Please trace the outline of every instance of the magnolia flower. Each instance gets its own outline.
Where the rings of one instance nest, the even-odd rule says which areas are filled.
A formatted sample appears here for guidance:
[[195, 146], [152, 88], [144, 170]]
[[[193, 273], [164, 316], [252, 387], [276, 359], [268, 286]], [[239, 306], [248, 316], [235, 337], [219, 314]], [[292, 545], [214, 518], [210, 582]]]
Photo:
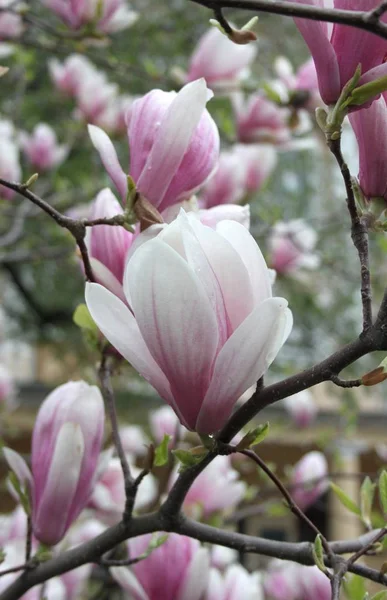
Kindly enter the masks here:
[[[128, 131], [130, 151], [130, 175], [133, 179], [139, 192], [160, 211], [181, 200], [188, 197], [207, 180], [216, 166], [219, 148], [219, 136], [215, 123], [205, 108], [206, 103], [211, 95], [203, 79], [186, 85], [179, 93], [154, 90], [133, 103]], [[114, 146], [107, 135], [100, 129], [94, 126], [89, 126], [89, 132], [93, 143], [100, 155], [102, 162], [124, 201], [127, 195], [127, 176], [120, 166]]]
[[314, 600], [331, 600], [332, 595], [331, 584], [329, 578], [316, 566], [309, 567], [305, 566], [298, 566], [300, 579], [301, 595], [302, 600], [309, 600], [312, 596]]
[[272, 561], [266, 574], [263, 581], [263, 585], [266, 595], [273, 600], [300, 600], [302, 591], [300, 576], [300, 565], [289, 561], [276, 560]]
[[[120, 225], [96, 225], [87, 229], [85, 242], [89, 253], [90, 263], [97, 281], [103, 285], [112, 292], [125, 301], [125, 297], [122, 286], [127, 253], [133, 242], [133, 234]], [[123, 209], [111, 191], [107, 187], [98, 194], [93, 203], [89, 213], [89, 218], [93, 220], [101, 218], [110, 218], [123, 214]]]
[[284, 406], [292, 418], [293, 421], [297, 427], [302, 428], [308, 427], [314, 420], [317, 414], [318, 410], [311, 393], [309, 390], [304, 390], [294, 395], [290, 396], [284, 400]]
[[269, 143], [281, 145], [286, 143], [291, 139], [290, 130], [287, 123], [289, 114], [288, 109], [280, 107], [261, 93], [251, 94], [246, 102], [241, 94], [234, 94], [233, 98], [233, 102], [236, 120], [237, 137], [240, 142], [247, 143]]
[[163, 439], [165, 435], [169, 435], [173, 443], [175, 438], [184, 435], [185, 429], [180, 423], [178, 417], [171, 407], [165, 406], [153, 411], [149, 415], [149, 423], [152, 435], [158, 445]]
[[302, 459], [294, 466], [293, 472], [291, 478], [291, 493], [293, 498], [303, 511], [315, 502], [321, 496], [325, 493], [328, 488], [328, 465], [325, 457], [321, 452], [313, 451], [304, 455]]
[[58, 145], [55, 131], [48, 125], [44, 123], [39, 123], [34, 129], [31, 136], [24, 132], [20, 134], [20, 141], [21, 147], [25, 154], [30, 164], [39, 171], [43, 171], [48, 170], [61, 164], [65, 159], [68, 153], [69, 148], [65, 145]]
[[99, 389], [81, 381], [67, 383], [56, 388], [46, 399], [41, 406], [33, 429], [31, 459], [32, 473], [21, 456], [9, 448], [3, 448], [5, 458], [23, 486], [30, 488], [32, 503], [32, 527], [35, 537], [41, 542], [47, 545], [55, 545], [61, 540], [72, 523], [78, 516], [88, 501], [93, 485], [102, 441], [104, 424], [104, 405]]
[[[331, 23], [299, 18], [295, 18], [295, 22], [309, 48], [315, 64], [321, 97], [326, 104], [333, 104], [337, 101], [344, 86], [354, 75], [359, 64], [362, 74], [358, 86], [370, 82], [387, 74], [387, 64], [383, 62], [387, 52], [387, 40], [363, 30], [336, 23]], [[379, 0], [332, 0], [295, 0], [296, 3], [331, 8], [333, 3], [334, 8], [368, 12], [375, 8], [380, 4]], [[383, 15], [380, 20], [385, 20], [387, 16]]]
[[225, 204], [206, 209], [199, 210], [199, 219], [202, 224], [216, 230], [217, 225], [222, 221], [229, 220], [235, 221], [243, 225], [248, 231], [250, 228], [250, 205], [239, 206], [234, 204]]
[[236, 151], [229, 152], [221, 152], [218, 165], [216, 172], [206, 184], [203, 189], [200, 196], [200, 205], [204, 208], [211, 208], [218, 205], [227, 204], [235, 204], [241, 201], [245, 192], [244, 186], [245, 178], [245, 165], [241, 159], [241, 157]]
[[48, 62], [50, 75], [57, 89], [64, 94], [74, 98], [78, 93], [82, 84], [90, 78], [97, 76], [98, 72], [94, 66], [85, 56], [78, 54], [70, 54], [62, 64], [56, 59], [52, 59]]
[[[100, 520], [108, 524], [113, 524], [119, 521], [124, 511], [126, 501], [125, 484], [121, 464], [119, 459], [114, 457], [110, 459], [95, 485], [89, 501], [89, 507], [95, 509]], [[135, 510], [140, 510], [154, 500], [157, 492], [157, 486], [153, 475], [149, 474], [143, 479], [136, 495]], [[142, 470], [132, 465], [130, 466], [133, 477], [137, 477]]]
[[317, 239], [316, 231], [312, 228], [302, 219], [298, 219], [287, 222], [277, 222], [273, 228], [269, 238], [270, 264], [272, 268], [280, 274], [287, 274], [295, 271], [301, 268], [315, 269], [320, 265], [319, 257], [313, 252]]
[[371, 106], [350, 114], [349, 118], [357, 140], [359, 152], [359, 183], [363, 193], [367, 200], [380, 197], [387, 201], [387, 113], [386, 96], [382, 95], [379, 99], [375, 100]]
[[235, 550], [224, 546], [218, 545], [211, 545], [211, 566], [216, 569], [223, 570], [227, 567], [234, 563], [238, 562], [238, 552]]
[[[112, 575], [133, 600], [194, 600], [201, 600], [204, 593], [207, 588], [209, 572], [209, 560], [208, 551], [200, 546], [199, 541], [170, 532], [164, 543], [152, 551], [148, 557], [129, 568], [125, 567], [114, 567], [110, 569]], [[134, 558], [146, 552], [153, 537], [149, 534], [130, 539], [128, 543], [129, 555]]]
[[[0, 147], [0, 177], [11, 182], [20, 181], [21, 177], [21, 169], [19, 159], [19, 150], [14, 140], [8, 137], [2, 137]], [[16, 192], [0, 184], [0, 199], [3, 198], [8, 200], [13, 198]]]
[[277, 153], [274, 145], [264, 144], [236, 144], [235, 151], [244, 165], [245, 172], [244, 187], [245, 193], [256, 193], [261, 189], [277, 165]]
[[7, 40], [19, 37], [23, 32], [23, 22], [21, 16], [12, 12], [8, 12], [5, 10], [8, 7], [12, 8], [13, 3], [14, 4], [13, 0], [0, 0], [0, 41]]
[[118, 98], [118, 86], [109, 82], [104, 74], [98, 72], [92, 77], [87, 77], [81, 81], [77, 91], [76, 102], [77, 100], [77, 116], [86, 122], [96, 124], [106, 124], [110, 130], [111, 125], [116, 116], [116, 105]]
[[57, 16], [64, 21], [66, 25], [72, 29], [79, 29], [87, 25], [92, 25], [97, 30], [104, 33], [112, 33], [126, 28], [133, 24], [137, 18], [137, 14], [129, 9], [125, 0], [42, 0], [43, 4], [58, 15]]
[[288, 59], [282, 56], [275, 59], [274, 68], [280, 80], [275, 82], [274, 89], [278, 90], [278, 85], [282, 84], [282, 89], [279, 90], [280, 95], [284, 102], [289, 103], [296, 108], [300, 108], [304, 107], [310, 110], [314, 109], [321, 104], [316, 68], [312, 58], [309, 59], [294, 72], [293, 67]]
[[284, 298], [272, 298], [268, 269], [256, 243], [244, 226], [232, 221], [220, 221], [215, 231], [202, 225], [199, 221], [182, 210], [177, 219], [163, 228], [156, 238], [150, 239], [146, 231], [136, 250], [128, 259], [124, 277], [124, 290], [130, 308], [103, 287], [94, 283], [86, 284], [86, 300], [92, 317], [104, 335], [116, 348], [156, 389], [162, 398], [167, 401], [187, 428], [204, 433], [213, 433], [221, 428], [228, 418], [237, 400], [268, 368], [289, 334], [293, 320]]
[[[218, 456], [215, 460], [210, 463], [197, 477], [189, 489], [183, 504], [184, 510], [195, 517], [199, 515], [208, 518], [215, 512], [221, 511], [232, 510], [244, 497], [246, 490], [246, 484], [238, 479], [238, 472], [233, 469], [229, 456]], [[171, 488], [178, 476], [178, 469], [176, 469], [171, 478], [169, 486]]]
[[231, 565], [223, 575], [213, 567], [210, 571], [209, 585], [203, 600], [263, 600], [263, 590], [258, 575], [250, 574], [245, 568], [240, 565]]
[[0, 515], [0, 543], [2, 547], [8, 542], [18, 540], [25, 540], [27, 532], [27, 519], [26, 514], [22, 506], [18, 505], [10, 514]]
[[200, 39], [191, 58], [187, 77], [187, 81], [192, 81], [197, 79], [203, 77], [209, 85], [217, 89], [227, 89], [235, 87], [255, 58], [257, 51], [257, 45], [253, 43], [245, 45], [238, 45], [231, 41], [216, 28], [213, 27], [204, 34]]
[[145, 456], [147, 452], [147, 445], [149, 445], [149, 440], [141, 427], [134, 425], [126, 425], [119, 428], [119, 433], [123, 449], [125, 453], [130, 455], [134, 457], [141, 456]]

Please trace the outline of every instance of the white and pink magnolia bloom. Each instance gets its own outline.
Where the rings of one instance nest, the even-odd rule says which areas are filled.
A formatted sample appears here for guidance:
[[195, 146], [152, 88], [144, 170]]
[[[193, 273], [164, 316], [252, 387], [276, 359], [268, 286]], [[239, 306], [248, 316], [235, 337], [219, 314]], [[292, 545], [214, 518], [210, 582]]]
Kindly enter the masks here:
[[202, 433], [213, 433], [221, 428], [229, 417], [238, 398], [263, 375], [279, 351], [291, 331], [292, 315], [284, 298], [272, 298], [269, 272], [257, 244], [245, 227], [233, 221], [221, 221], [214, 230], [203, 225], [194, 217], [182, 210], [176, 220], [163, 228], [157, 237], [149, 239], [149, 230], [141, 234], [144, 241], [128, 259], [124, 277], [124, 290], [130, 309], [118, 298], [97, 283], [86, 284], [86, 299], [91, 315], [104, 335], [112, 344], [156, 389], [160, 395], [175, 411], [184, 426]]
[[238, 93], [233, 95], [233, 104], [235, 113], [237, 136], [238, 140], [243, 143], [270, 143], [278, 145], [282, 145], [290, 141], [291, 135], [288, 125], [288, 118], [289, 114], [288, 109], [280, 107], [269, 99], [263, 94], [259, 92], [250, 96], [246, 101], [242, 94]]
[[145, 456], [147, 453], [147, 445], [149, 445], [149, 439], [146, 435], [144, 431], [140, 426], [134, 425], [125, 425], [119, 428], [119, 433], [122, 445], [125, 453], [133, 457]]
[[30, 135], [24, 132], [20, 133], [20, 145], [30, 165], [40, 171], [45, 171], [53, 168], [61, 164], [67, 156], [69, 149], [68, 145], [58, 145], [57, 138], [55, 132], [50, 126], [44, 123], [39, 123], [35, 127]]
[[[125, 490], [125, 484], [121, 465], [118, 458], [114, 457], [109, 460], [107, 465], [96, 482], [89, 500], [88, 506], [96, 511], [97, 517], [103, 522], [109, 524], [117, 523], [121, 518], [125, 508], [126, 497]], [[141, 510], [155, 499], [157, 491], [157, 487], [155, 479], [150, 473], [142, 481], [138, 489], [135, 505], [135, 510]], [[133, 465], [130, 465], [131, 471], [135, 478], [140, 474], [141, 470]], [[130, 462], [130, 455], [128, 459]]]
[[[275, 83], [275, 90], [279, 92], [285, 103], [290, 103], [294, 106], [300, 108], [304, 107], [312, 110], [321, 105], [322, 102], [319, 90], [317, 74], [314, 62], [312, 58], [309, 59], [304, 63], [294, 72], [292, 64], [287, 58], [280, 56], [275, 60], [274, 67], [275, 71], [279, 78]], [[278, 90], [277, 85], [281, 86], [282, 83], [282, 87]]]
[[[203, 185], [216, 167], [219, 151], [219, 134], [215, 124], [205, 107], [212, 94], [207, 89], [205, 81], [201, 79], [184, 86], [179, 93], [154, 90], [133, 103], [128, 131], [130, 151], [130, 175], [133, 179], [139, 192], [160, 211], [186, 198]], [[113, 144], [105, 132], [94, 126], [89, 126], [89, 132], [93, 143], [100, 155], [102, 162], [124, 201], [127, 195], [127, 176], [120, 164]]]
[[14, 12], [9, 12], [6, 10], [9, 6], [11, 8], [13, 4], [13, 0], [0, 0], [0, 9], [2, 9], [0, 13], [0, 41], [8, 40], [12, 39], [17, 38], [23, 33], [24, 28], [23, 24], [22, 17]]
[[[246, 490], [246, 484], [239, 479], [238, 473], [232, 466], [230, 456], [219, 456], [214, 460], [198, 475], [189, 489], [184, 501], [183, 507], [185, 512], [193, 516], [200, 517], [209, 518], [213, 513], [222, 511], [230, 511], [235, 508], [244, 497]], [[169, 486], [171, 488], [178, 476], [178, 471], [177, 467], [171, 478]]]
[[303, 268], [310, 269], [317, 269], [321, 261], [318, 256], [314, 251], [317, 240], [317, 235], [315, 230], [311, 227], [302, 219], [297, 219], [287, 222], [277, 222], [271, 232], [269, 239], [270, 266], [279, 274], [288, 274]]
[[296, 563], [280, 560], [275, 560], [270, 563], [269, 568], [263, 580], [263, 585], [266, 596], [272, 600], [300, 600], [302, 591], [300, 576], [300, 570], [302, 567]]
[[129, 10], [126, 0], [42, 0], [43, 4], [52, 11], [69, 27], [76, 30], [90, 24], [94, 26], [96, 30], [107, 34], [122, 30], [132, 25], [138, 17], [136, 12]]
[[222, 571], [224, 570], [233, 563], [238, 563], [238, 552], [235, 550], [224, 546], [218, 545], [211, 545], [211, 566]]
[[313, 600], [331, 600], [332, 595], [331, 584], [329, 578], [316, 566], [309, 567], [305, 566], [298, 566], [301, 591], [300, 600], [309, 600], [313, 597]]
[[86, 77], [80, 84], [78, 88], [76, 97], [77, 109], [76, 113], [77, 117], [88, 123], [101, 125], [104, 124], [110, 130], [116, 116], [116, 104], [118, 100], [118, 86], [108, 81], [104, 73], [96, 72], [93, 77]]
[[93, 487], [102, 442], [104, 426], [104, 405], [99, 389], [82, 381], [65, 383], [55, 389], [46, 399], [41, 406], [33, 430], [31, 455], [32, 473], [21, 456], [9, 448], [4, 448], [4, 455], [10, 467], [15, 473], [22, 485], [30, 488], [32, 500], [32, 526], [35, 537], [46, 545], [55, 545], [62, 539], [70, 526], [86, 505]]
[[222, 90], [234, 89], [238, 84], [242, 77], [247, 74], [248, 68], [256, 57], [257, 51], [257, 44], [251, 43], [244, 45], [238, 45], [231, 41], [216, 28], [212, 27], [200, 39], [191, 57], [189, 69], [187, 75], [187, 81], [193, 81], [202, 77], [205, 79], [208, 85], [215, 89]]
[[224, 574], [213, 568], [210, 571], [209, 584], [203, 600], [264, 600], [263, 590], [258, 574], [250, 574], [245, 568], [236, 564], [229, 567]]
[[314, 503], [321, 496], [327, 491], [329, 485], [328, 478], [328, 465], [325, 457], [320, 451], [313, 451], [304, 455], [302, 459], [294, 466], [290, 484], [291, 494], [293, 498], [303, 511]]
[[[90, 263], [97, 281], [125, 301], [125, 296], [122, 288], [126, 257], [133, 241], [133, 234], [120, 225], [96, 225], [87, 229], [85, 242], [89, 253]], [[93, 220], [101, 218], [110, 218], [123, 214], [123, 209], [109, 188], [104, 188], [97, 196], [93, 202], [88, 217]]]
[[[352, 28], [342, 24], [335, 24], [300, 18], [296, 18], [295, 22], [311, 53], [315, 64], [321, 97], [326, 104], [333, 104], [337, 101], [344, 86], [354, 75], [359, 64], [361, 68], [362, 76], [358, 85], [370, 82], [387, 74], [387, 65], [384, 61], [387, 51], [387, 40], [364, 30]], [[380, 4], [379, 0], [296, 0], [296, 3], [321, 7], [370, 12]], [[380, 18], [386, 21], [386, 14]]]
[[231, 220], [239, 223], [245, 227], [248, 231], [250, 228], [250, 206], [248, 205], [241, 206], [233, 204], [223, 204], [225, 205], [220, 205], [207, 209], [199, 209], [199, 219], [202, 224], [211, 228], [215, 229], [220, 222], [226, 220]]
[[[170, 532], [166, 541], [160, 546], [152, 551], [147, 558], [130, 567], [113, 567], [110, 572], [123, 589], [135, 600], [201, 600], [208, 584], [209, 570], [209, 555], [207, 549], [200, 547], [200, 543], [196, 540]], [[152, 540], [152, 535], [148, 534], [129, 540], [128, 544], [129, 554], [133, 558], [146, 552]]]
[[240, 154], [233, 149], [232, 151], [224, 152], [220, 154], [218, 166], [216, 172], [206, 184], [201, 192], [199, 204], [203, 208], [209, 209], [218, 205], [231, 204], [236, 204], [241, 201], [245, 193], [245, 186], [244, 188], [246, 170], [245, 165]]
[[298, 428], [306, 428], [315, 420], [318, 410], [311, 393], [309, 390], [304, 390], [294, 395], [290, 396], [284, 400], [284, 405], [292, 420]]
[[153, 411], [149, 415], [149, 423], [152, 435], [158, 445], [163, 439], [165, 435], [169, 435], [173, 444], [173, 442], [176, 437], [181, 438], [186, 430], [181, 424], [176, 414], [170, 406], [165, 406]]
[[[2, 136], [0, 146], [0, 177], [11, 182], [19, 182], [21, 178], [21, 170], [19, 156], [19, 149], [15, 141], [10, 137]], [[12, 199], [16, 195], [14, 191], [0, 184], [0, 199], [2, 198], [8, 200]]]
[[48, 63], [50, 74], [55, 86], [59, 91], [67, 96], [74, 97], [77, 95], [83, 83], [89, 79], [98, 75], [98, 72], [94, 65], [84, 56], [80, 54], [71, 54], [62, 63], [55, 59], [51, 59]]
[[246, 193], [256, 193], [263, 187], [277, 165], [277, 152], [275, 147], [270, 144], [236, 144], [235, 151], [244, 165], [245, 171], [244, 188]]

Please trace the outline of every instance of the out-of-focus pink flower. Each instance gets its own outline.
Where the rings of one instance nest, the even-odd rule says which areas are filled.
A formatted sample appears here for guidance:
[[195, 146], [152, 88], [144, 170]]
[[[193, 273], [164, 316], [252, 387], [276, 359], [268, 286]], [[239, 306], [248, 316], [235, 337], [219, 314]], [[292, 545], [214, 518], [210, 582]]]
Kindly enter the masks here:
[[147, 452], [147, 445], [149, 444], [149, 440], [142, 428], [138, 426], [134, 425], [125, 425], [119, 429], [120, 438], [125, 453], [130, 455], [134, 457], [141, 456], [145, 456]]
[[[65, 600], [78, 600], [82, 597], [89, 578], [91, 574], [92, 568], [92, 564], [86, 564], [67, 572], [60, 576], [60, 580], [65, 588]], [[52, 599], [56, 600], [56, 596], [52, 595]]]
[[289, 397], [284, 400], [284, 405], [296, 426], [300, 428], [306, 428], [315, 420], [318, 410], [312, 395], [309, 390], [304, 390], [294, 395]]
[[212, 88], [221, 89], [233, 89], [247, 72], [248, 68], [255, 58], [257, 51], [257, 45], [253, 43], [245, 45], [238, 45], [231, 41], [216, 28], [210, 28], [200, 39], [192, 55], [186, 81], [192, 81], [197, 79], [203, 77]]
[[[139, 192], [160, 211], [181, 200], [188, 197], [206, 181], [216, 167], [219, 149], [219, 136], [217, 128], [205, 107], [210, 93], [202, 79], [185, 85], [179, 93], [154, 90], [133, 103], [128, 131], [130, 151], [130, 174], [136, 185]], [[124, 201], [127, 194], [127, 176], [120, 166], [114, 146], [107, 135], [100, 129], [94, 126], [88, 126], [91, 140], [101, 156], [101, 160]]]
[[379, 99], [375, 100], [371, 106], [350, 114], [349, 118], [357, 140], [359, 151], [359, 184], [365, 196], [368, 200], [378, 197], [387, 200], [387, 112], [386, 97], [382, 95]]
[[221, 221], [228, 220], [236, 221], [242, 225], [248, 230], [250, 229], [250, 205], [239, 206], [234, 204], [225, 204], [206, 209], [199, 210], [199, 218], [202, 224], [212, 228], [212, 229], [216, 229], [216, 227]]
[[[89, 507], [97, 511], [98, 518], [105, 523], [110, 524], [117, 523], [121, 518], [125, 508], [126, 497], [124, 483], [124, 478], [120, 462], [118, 458], [111, 458], [107, 466], [95, 484], [89, 503]], [[143, 479], [136, 495], [135, 510], [139, 510], [147, 505], [154, 500], [157, 490], [156, 482], [153, 475], [149, 474]], [[134, 477], [140, 474], [141, 470], [131, 464], [131, 470]]]
[[67, 57], [63, 63], [61, 63], [56, 59], [51, 59], [49, 62], [49, 71], [52, 79], [57, 89], [61, 92], [71, 97], [75, 97], [78, 93], [83, 83], [90, 78], [97, 76], [98, 72], [92, 63], [85, 57], [79, 54], [72, 54]]
[[[111, 567], [111, 574], [127, 593], [135, 600], [201, 600], [207, 587], [209, 574], [209, 560], [208, 551], [200, 546], [199, 541], [170, 532], [166, 541], [152, 552], [148, 557], [129, 568], [125, 567]], [[130, 557], [140, 556], [147, 550], [152, 539], [152, 535], [145, 535], [129, 540], [128, 544]]]
[[272, 600], [300, 600], [301, 594], [300, 565], [289, 561], [276, 560], [271, 563], [267, 572], [264, 578], [263, 585], [266, 595]]
[[14, 379], [6, 367], [0, 364], [0, 406], [8, 410], [15, 407], [16, 389]]
[[250, 574], [245, 568], [240, 565], [231, 565], [223, 575], [215, 569], [210, 570], [209, 584], [203, 600], [264, 600], [263, 591], [258, 574]]
[[[364, 84], [387, 75], [387, 64], [383, 62], [387, 52], [387, 40], [365, 31], [337, 23], [333, 24], [306, 19], [296, 18], [295, 22], [311, 52], [316, 68], [321, 97], [326, 104], [333, 104], [337, 101], [344, 86], [354, 75], [358, 65], [361, 65], [362, 75], [358, 85]], [[333, 0], [299, 0], [295, 3], [331, 8], [333, 3], [334, 8], [359, 11], [370, 11], [379, 5], [379, 0]], [[384, 14], [382, 20], [387, 19]]]
[[23, 32], [23, 22], [21, 16], [12, 12], [8, 12], [4, 10], [13, 5], [13, 0], [0, 0], [0, 9], [3, 9], [0, 13], [0, 41], [8, 40], [16, 38], [20, 36]]
[[31, 456], [32, 474], [22, 457], [9, 448], [4, 448], [4, 454], [9, 465], [23, 485], [31, 487], [32, 503], [32, 526], [35, 537], [44, 544], [55, 545], [61, 540], [72, 523], [78, 516], [88, 501], [94, 481], [102, 441], [104, 425], [104, 405], [99, 389], [80, 381], [66, 383], [53, 391], [42, 404], [37, 417], [33, 431]]
[[177, 219], [163, 228], [156, 238], [150, 240], [146, 231], [143, 242], [128, 260], [124, 278], [124, 290], [131, 310], [115, 296], [98, 284], [87, 284], [86, 299], [91, 315], [107, 339], [157, 390], [161, 397], [167, 401], [187, 428], [204, 433], [212, 433], [220, 429], [230, 415], [236, 401], [268, 368], [289, 334], [292, 324], [291, 314], [284, 298], [272, 298], [268, 269], [258, 246], [245, 227], [233, 221], [220, 221], [215, 231], [203, 225], [194, 217], [182, 210]]
[[309, 600], [313, 597], [313, 600], [330, 600], [332, 595], [331, 585], [328, 577], [316, 566], [309, 567], [305, 566], [299, 566], [301, 593], [300, 600]]
[[[286, 57], [278, 57], [275, 62], [274, 66], [280, 82], [284, 88], [284, 101], [291, 104], [296, 107], [304, 107], [313, 110], [322, 103], [319, 90], [316, 68], [312, 58], [309, 59], [294, 73], [292, 65]], [[283, 94], [279, 91], [281, 98]], [[277, 90], [276, 85], [273, 89]]]
[[236, 204], [243, 198], [245, 191], [244, 187], [245, 177], [245, 166], [239, 154], [234, 151], [229, 152], [221, 152], [218, 165], [216, 172], [206, 184], [203, 189], [200, 195], [200, 206], [203, 208], [211, 208], [215, 206], [226, 204]]
[[170, 406], [165, 406], [153, 411], [149, 415], [149, 423], [152, 434], [156, 443], [160, 443], [164, 437], [164, 435], [170, 435], [172, 443], [176, 436], [180, 437], [184, 435], [185, 429], [180, 423], [176, 414]]
[[[2, 136], [0, 146], [0, 177], [11, 182], [19, 182], [21, 178], [21, 170], [19, 158], [19, 150], [17, 145], [14, 140], [6, 136]], [[0, 197], [9, 200], [13, 198], [15, 194], [14, 191], [4, 186], [0, 185]]]
[[[198, 516], [198, 514], [206, 518], [210, 517], [213, 513], [221, 511], [229, 511], [236, 507], [239, 502], [243, 499], [246, 489], [246, 484], [239, 479], [237, 471], [232, 467], [230, 457], [226, 456], [219, 456], [204, 469], [195, 480], [189, 490], [185, 498], [183, 506], [185, 511], [192, 515]], [[177, 469], [171, 477], [170, 488], [176, 480], [178, 475]]]
[[237, 551], [227, 547], [218, 545], [212, 545], [211, 548], [211, 566], [222, 571], [227, 567], [234, 563], [238, 562], [238, 553]]
[[290, 141], [291, 137], [290, 130], [287, 123], [288, 117], [288, 109], [280, 107], [261, 93], [257, 93], [252, 95], [245, 101], [242, 94], [234, 94], [233, 99], [236, 121], [237, 136], [239, 141], [245, 143], [270, 143], [280, 145]]
[[245, 169], [245, 176], [244, 185], [245, 193], [256, 193], [261, 189], [277, 165], [277, 153], [274, 146], [267, 144], [239, 144], [235, 146], [235, 152], [239, 155], [239, 159], [243, 162]]
[[[133, 234], [120, 225], [96, 225], [87, 229], [86, 240], [86, 245], [88, 249], [91, 264], [96, 280], [122, 299], [125, 300], [122, 284], [127, 253], [133, 241]], [[89, 219], [110, 218], [123, 214], [123, 209], [109, 188], [105, 188], [97, 196], [92, 205], [89, 215]]]
[[43, 4], [55, 13], [69, 27], [76, 30], [88, 25], [93, 25], [96, 30], [105, 33], [112, 33], [126, 28], [133, 24], [137, 18], [137, 14], [129, 9], [126, 0], [42, 0]]
[[306, 454], [294, 467], [291, 478], [291, 493], [293, 498], [303, 511], [316, 501], [320, 496], [324, 494], [328, 487], [328, 465], [325, 457], [321, 452], [313, 451]]
[[112, 118], [109, 114], [118, 96], [118, 86], [108, 82], [104, 74], [100, 73], [96, 73], [93, 77], [89, 77], [80, 83], [77, 93], [77, 102], [78, 116], [82, 117], [85, 122], [95, 124], [105, 120], [110, 128]]
[[27, 532], [27, 516], [21, 505], [19, 505], [9, 514], [0, 515], [0, 544], [2, 546], [8, 542], [15, 540], [21, 540], [25, 539]]
[[269, 238], [270, 265], [278, 274], [287, 274], [302, 268], [311, 269], [316, 269], [320, 263], [319, 258], [313, 251], [316, 245], [317, 237], [315, 230], [308, 225], [301, 218], [287, 222], [278, 222], [273, 228]]
[[30, 164], [39, 171], [43, 171], [51, 169], [61, 164], [65, 159], [69, 150], [68, 146], [58, 144], [55, 132], [50, 126], [44, 123], [40, 123], [34, 129], [31, 136], [24, 132], [20, 134], [20, 141], [21, 147], [25, 154]]

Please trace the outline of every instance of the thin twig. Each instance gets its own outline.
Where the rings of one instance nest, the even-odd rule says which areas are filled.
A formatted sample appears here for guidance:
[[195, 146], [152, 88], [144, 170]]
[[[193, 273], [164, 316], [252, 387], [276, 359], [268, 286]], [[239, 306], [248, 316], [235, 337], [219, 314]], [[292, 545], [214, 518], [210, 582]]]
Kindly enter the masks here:
[[380, 3], [380, 5], [365, 15], [365, 20], [370, 23], [377, 23], [379, 20], [387, 10], [387, 1], [385, 0]]
[[330, 380], [336, 385], [343, 388], [349, 388], [358, 387], [362, 385], [362, 379], [345, 380], [341, 379], [338, 375], [332, 374]]
[[31, 558], [32, 544], [32, 523], [31, 516], [27, 514], [27, 524], [26, 541], [25, 560], [27, 564], [30, 560]]
[[379, 531], [377, 535], [372, 539], [361, 549], [348, 559], [348, 565], [352, 565], [353, 564], [370, 550], [371, 550], [372, 546], [379, 541], [381, 541], [387, 534], [387, 528], [384, 528]]
[[1, 571], [0, 572], [0, 577], [2, 577], [9, 574], [21, 571], [21, 570], [25, 570], [28, 568], [28, 564], [26, 563], [20, 565]]

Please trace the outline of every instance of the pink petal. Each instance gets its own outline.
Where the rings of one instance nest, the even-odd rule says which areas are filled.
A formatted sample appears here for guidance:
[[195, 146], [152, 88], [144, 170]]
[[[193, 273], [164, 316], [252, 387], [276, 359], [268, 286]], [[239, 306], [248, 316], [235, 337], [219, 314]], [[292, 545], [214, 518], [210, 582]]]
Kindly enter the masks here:
[[10, 469], [14, 472], [19, 481], [23, 485], [31, 485], [32, 481], [32, 477], [31, 472], [26, 462], [20, 454], [9, 448], [5, 447], [3, 449], [3, 453], [6, 460]]
[[111, 178], [124, 202], [126, 200], [127, 192], [127, 177], [122, 168], [119, 162], [116, 151], [108, 135], [101, 129], [93, 125], [88, 125], [88, 129], [91, 140], [98, 153], [105, 168]]
[[287, 301], [281, 298], [271, 298], [258, 305], [254, 310], [227, 341], [217, 357], [211, 383], [203, 403], [197, 422], [197, 430], [203, 433], [212, 433], [220, 429], [227, 420], [237, 399], [264, 374], [278, 352], [284, 341], [284, 333], [288, 329], [289, 311], [287, 311]]
[[109, 269], [103, 264], [95, 258], [90, 258], [90, 262], [92, 270], [97, 282], [101, 283], [105, 287], [118, 297], [125, 303], [126, 300], [122, 285]]

